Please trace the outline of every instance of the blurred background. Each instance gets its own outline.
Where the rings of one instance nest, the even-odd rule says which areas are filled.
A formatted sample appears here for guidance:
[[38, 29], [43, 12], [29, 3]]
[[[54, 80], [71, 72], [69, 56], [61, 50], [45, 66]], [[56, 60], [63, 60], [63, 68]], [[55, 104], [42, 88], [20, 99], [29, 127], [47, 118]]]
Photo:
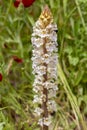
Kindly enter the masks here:
[[35, 106], [32, 102], [34, 93], [32, 90], [32, 86], [34, 79], [32, 72], [32, 64], [31, 60], [32, 54], [32, 48], [31, 39], [32, 29], [34, 24], [37, 20], [44, 6], [47, 4], [51, 10], [54, 18], [54, 22], [58, 25], [58, 54], [59, 58], [58, 69], [58, 85], [59, 89], [57, 93], [57, 97], [56, 100], [58, 108], [58, 112], [55, 114], [54, 112], [54, 117], [53, 121], [52, 130], [86, 130], [87, 128], [87, 69], [87, 0], [35, 0], [32, 5], [27, 8], [22, 4], [19, 5], [19, 7], [14, 6], [14, 0], [0, 0], [0, 130], [38, 130], [40, 129], [37, 123], [37, 118], [34, 117], [33, 112]]

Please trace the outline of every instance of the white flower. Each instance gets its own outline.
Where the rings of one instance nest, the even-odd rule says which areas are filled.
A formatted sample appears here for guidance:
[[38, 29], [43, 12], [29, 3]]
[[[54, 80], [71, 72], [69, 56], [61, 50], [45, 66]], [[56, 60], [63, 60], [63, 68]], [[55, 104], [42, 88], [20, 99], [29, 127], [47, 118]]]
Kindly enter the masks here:
[[57, 71], [57, 68], [56, 63], [57, 65], [56, 61], [52, 61], [50, 58], [50, 62], [48, 64], [48, 68], [56, 68]]
[[41, 29], [41, 23], [38, 19], [38, 22], [37, 20], [34, 27], [33, 28], [33, 32], [36, 28]]
[[53, 31], [50, 36], [51, 41], [56, 42], [57, 40], [57, 36], [56, 32]]
[[55, 97], [56, 97], [56, 90], [52, 89], [49, 89], [48, 93], [48, 97], [49, 99]]
[[41, 97], [37, 96], [39, 95], [34, 95], [33, 103], [37, 103], [42, 104], [42, 100]]
[[53, 83], [51, 83], [48, 81], [47, 81], [43, 83], [44, 88], [49, 89], [49, 88], [53, 88]]
[[33, 91], [37, 93], [42, 92], [43, 91], [43, 87], [39, 85], [37, 85], [33, 87]]
[[52, 42], [46, 44], [46, 48], [48, 52], [48, 53], [57, 52], [58, 51], [56, 46], [57, 45]]
[[49, 73], [56, 72], [57, 72], [57, 68], [56, 67], [54, 68], [49, 68], [49, 66], [47, 70]]
[[58, 30], [57, 25], [55, 24], [49, 24], [46, 28], [46, 29], [50, 29], [52, 31]]
[[44, 125], [49, 126], [51, 124], [52, 120], [51, 116], [50, 116], [46, 118], [44, 118]]
[[54, 87], [52, 89], [57, 91], [58, 89], [58, 87], [56, 83], [55, 83]]
[[55, 102], [56, 101], [50, 100], [47, 102], [47, 107], [49, 112], [57, 111], [57, 106]]
[[44, 82], [44, 77], [39, 75], [35, 75], [35, 80], [39, 82], [39, 81]]
[[38, 80], [39, 79], [35, 79], [35, 80], [33, 84], [33, 88], [35, 86], [39, 86], [37, 85], [42, 86], [43, 82]]
[[37, 67], [38, 65], [43, 64], [43, 59], [39, 56], [37, 57], [32, 57], [32, 61], [33, 61], [32, 67], [33, 69]]
[[43, 126], [44, 122], [42, 117], [41, 119], [38, 120], [38, 124], [41, 126]]
[[56, 71], [52, 71], [51, 73], [51, 71], [47, 74], [48, 78], [49, 79], [53, 79], [57, 80], [57, 72]]
[[41, 76], [45, 74], [46, 74], [46, 67], [42, 65], [38, 66], [37, 67], [33, 69], [33, 71], [35, 74], [39, 74]]
[[35, 30], [35, 31], [32, 35], [32, 36], [36, 36], [42, 38], [49, 37], [49, 34], [45, 33], [41, 31]]
[[46, 94], [45, 96], [42, 92], [41, 95], [34, 95], [34, 98], [33, 103], [37, 103], [42, 104], [42, 100], [44, 103], [46, 100]]
[[41, 108], [37, 107], [34, 112], [36, 116], [40, 116], [43, 112], [43, 110]]
[[54, 83], [50, 81], [47, 81], [43, 83], [44, 88], [51, 89], [53, 89], [56, 85], [56, 87], [58, 86]]
[[34, 49], [33, 51], [32, 49], [33, 55], [33, 57], [37, 58], [43, 55], [43, 50], [41, 48], [39, 52], [39, 49], [37, 50], [38, 49]]
[[34, 46], [38, 48], [42, 46], [44, 42], [43, 43], [43, 39], [39, 38], [36, 39], [35, 37], [32, 37], [31, 42], [32, 40], [33, 46]]
[[52, 121], [52, 117], [50, 116], [48, 117], [46, 117], [39, 119], [38, 124], [41, 126], [45, 125], [48, 126], [50, 125]]
[[51, 60], [52, 62], [57, 63], [58, 61], [58, 55], [56, 53], [52, 55]]
[[47, 53], [43, 55], [42, 58], [43, 62], [47, 64], [51, 61], [50, 60], [51, 54], [47, 54]]

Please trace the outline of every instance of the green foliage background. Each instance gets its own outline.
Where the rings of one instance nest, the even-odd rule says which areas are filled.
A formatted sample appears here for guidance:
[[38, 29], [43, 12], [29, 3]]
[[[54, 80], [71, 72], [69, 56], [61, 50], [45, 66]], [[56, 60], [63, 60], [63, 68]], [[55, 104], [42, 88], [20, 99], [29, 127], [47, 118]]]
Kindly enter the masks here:
[[[37, 120], [33, 114], [34, 105], [32, 102], [34, 94], [32, 90], [32, 85], [34, 78], [32, 74], [32, 64], [31, 60], [32, 54], [32, 47], [31, 40], [32, 28], [35, 22], [38, 18], [45, 4], [48, 4], [53, 14], [54, 20], [57, 24], [58, 28], [58, 41], [59, 49], [58, 53], [59, 57], [58, 70], [58, 81], [59, 89], [57, 95], [56, 101], [58, 105], [58, 112], [54, 115], [53, 126], [52, 130], [87, 130], [87, 0], [36, 0], [31, 7], [24, 8], [21, 4], [19, 8], [15, 8], [12, 0], [2, 0], [0, 3], [0, 71], [3, 75], [3, 79], [0, 83], [0, 130], [39, 130], [39, 126], [37, 124]], [[23, 63], [18, 63], [11, 59], [15, 55], [23, 60]]]

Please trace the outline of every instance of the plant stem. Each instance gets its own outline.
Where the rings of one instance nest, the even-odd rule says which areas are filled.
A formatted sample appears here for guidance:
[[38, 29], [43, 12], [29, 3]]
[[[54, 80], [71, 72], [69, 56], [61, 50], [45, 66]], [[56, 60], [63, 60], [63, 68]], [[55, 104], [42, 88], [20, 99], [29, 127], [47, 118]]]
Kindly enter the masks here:
[[[48, 100], [48, 92], [47, 88], [44, 88], [43, 86], [43, 95], [45, 95], [46, 99], [47, 100], [43, 101], [42, 108], [44, 112], [43, 113], [43, 117], [47, 118], [48, 116], [47, 104]], [[46, 68], [46, 74], [44, 76], [44, 82], [48, 81], [47, 80], [47, 64], [45, 62], [44, 65]], [[47, 52], [45, 45], [46, 43], [46, 38], [44, 38], [44, 42], [43, 47], [44, 54], [48, 53]], [[42, 130], [48, 130], [48, 126], [44, 125], [43, 126]]]
[[[43, 103], [43, 108], [44, 112], [43, 115], [44, 117], [48, 117], [47, 102], [48, 100], [48, 92], [46, 88], [44, 88], [43, 93], [46, 97], [46, 101], [44, 102]], [[43, 129], [41, 130], [48, 130], [48, 126], [44, 125], [43, 124]]]

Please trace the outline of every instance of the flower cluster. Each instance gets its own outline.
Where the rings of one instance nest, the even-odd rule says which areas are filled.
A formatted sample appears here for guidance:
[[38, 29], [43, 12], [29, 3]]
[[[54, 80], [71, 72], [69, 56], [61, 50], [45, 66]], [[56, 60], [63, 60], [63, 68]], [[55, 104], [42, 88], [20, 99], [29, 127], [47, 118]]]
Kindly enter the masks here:
[[33, 26], [32, 42], [33, 47], [32, 56], [32, 62], [33, 73], [35, 76], [35, 78], [33, 86], [33, 91], [35, 91], [36, 95], [35, 94], [33, 102], [39, 104], [37, 108], [35, 110], [35, 115], [40, 117], [39, 121], [38, 122], [41, 126], [46, 125], [44, 126], [49, 126], [51, 122], [51, 113], [54, 113], [52, 112], [57, 111], [57, 107], [55, 101], [53, 100], [56, 96], [56, 92], [58, 89], [56, 81], [57, 79], [57, 64], [58, 60], [57, 51], [57, 32], [56, 34], [57, 29], [57, 25], [53, 23], [53, 18], [51, 13], [48, 7], [46, 6], [42, 12], [39, 19], [35, 24], [34, 28]]

